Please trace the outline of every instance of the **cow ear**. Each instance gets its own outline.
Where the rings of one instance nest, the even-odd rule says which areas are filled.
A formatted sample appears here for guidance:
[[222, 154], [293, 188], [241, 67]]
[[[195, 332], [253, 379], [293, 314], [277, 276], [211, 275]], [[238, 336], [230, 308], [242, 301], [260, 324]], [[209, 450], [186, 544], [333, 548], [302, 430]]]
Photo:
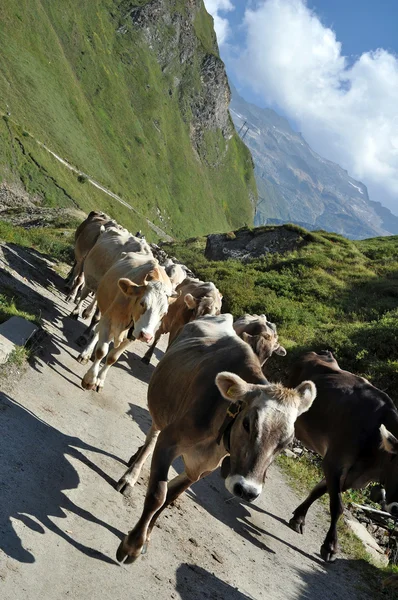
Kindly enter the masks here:
[[251, 345], [251, 342], [254, 336], [246, 332], [242, 332], [241, 336], [242, 340]]
[[394, 454], [398, 454], [398, 441], [392, 433], [390, 433], [384, 425], [380, 426], [381, 443], [380, 447], [389, 453]]
[[316, 396], [316, 389], [315, 384], [311, 381], [305, 381], [298, 385], [295, 389], [300, 398], [300, 402], [298, 410], [298, 416], [307, 411], [311, 406]]
[[127, 278], [122, 278], [118, 280], [118, 285], [123, 294], [127, 296], [131, 296], [136, 295], [139, 293], [140, 287]]
[[184, 301], [186, 305], [189, 309], [195, 309], [197, 305], [196, 299], [194, 298], [192, 294], [188, 293], [184, 296]]
[[144, 279], [144, 284], [155, 279], [155, 272], [156, 271], [152, 270], [151, 271], [147, 273]]
[[231, 402], [235, 402], [244, 398], [251, 388], [251, 386], [237, 375], [233, 373], [227, 372], [220, 372], [216, 377], [215, 382], [220, 392], [223, 397]]
[[286, 356], [287, 352], [285, 348], [282, 346], [278, 346], [274, 351], [274, 353], [280, 356]]

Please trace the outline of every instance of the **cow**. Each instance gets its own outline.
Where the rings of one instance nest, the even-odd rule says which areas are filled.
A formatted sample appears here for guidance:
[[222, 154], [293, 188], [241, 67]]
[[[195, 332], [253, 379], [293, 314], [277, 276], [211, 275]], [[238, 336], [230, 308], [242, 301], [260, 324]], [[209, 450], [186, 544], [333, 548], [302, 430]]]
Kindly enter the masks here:
[[296, 385], [309, 378], [314, 381], [317, 389], [317, 397], [308, 413], [299, 417], [295, 426], [295, 435], [306, 447], [323, 456], [322, 466], [325, 478], [313, 489], [307, 498], [294, 512], [289, 524], [292, 529], [303, 535], [307, 512], [313, 502], [328, 492], [330, 499], [331, 524], [321, 548], [321, 557], [328, 562], [335, 560], [337, 551], [337, 522], [343, 511], [341, 493], [349, 489], [361, 489], [371, 481], [377, 481], [384, 485], [386, 492], [386, 508], [390, 513], [398, 508], [398, 463], [395, 456], [398, 451], [398, 421], [398, 412], [389, 396], [375, 387], [364, 378], [341, 369], [330, 350], [319, 354], [312, 352], [307, 353], [298, 360], [293, 367], [289, 381], [290, 385]]
[[117, 223], [111, 219], [104, 213], [92, 211], [87, 218], [77, 229], [75, 235], [75, 245], [74, 249], [75, 259], [73, 271], [67, 288], [69, 292], [67, 299], [69, 301], [75, 301], [78, 293], [84, 283], [83, 267], [86, 257], [95, 244], [101, 232], [108, 227], [116, 227]]
[[[311, 382], [303, 382], [295, 389], [288, 389], [279, 384], [270, 384], [264, 377], [259, 360], [250, 347], [235, 334], [231, 313], [217, 316], [205, 316], [187, 324], [159, 363], [153, 374], [148, 387], [148, 406], [153, 421], [145, 442], [126, 473], [117, 484], [117, 490], [123, 491], [136, 481], [144, 460], [154, 447], [150, 478], [142, 514], [137, 524], [123, 540], [117, 551], [117, 560], [131, 563], [146, 549], [152, 529], [160, 513], [193, 483], [216, 469], [226, 455], [230, 454], [230, 473], [225, 482], [227, 489], [236, 496], [250, 502], [257, 498], [262, 489], [268, 468], [274, 458], [293, 438], [295, 421], [298, 415], [309, 408], [315, 396], [315, 385]], [[169, 466], [179, 456], [183, 457], [186, 470], [167, 484]]]
[[164, 268], [172, 283], [175, 288], [185, 280], [186, 276], [186, 272], [180, 264], [176, 264], [169, 260], [169, 264], [163, 264]]
[[284, 347], [279, 344], [277, 332], [275, 324], [268, 321], [265, 315], [252, 315], [246, 314], [234, 321], [234, 328], [237, 334], [246, 342], [250, 345], [255, 353], [259, 358], [262, 365], [267, 361], [270, 356], [274, 353], [280, 356], [286, 356], [286, 351]]
[[[71, 314], [72, 318], [78, 319], [83, 305], [84, 301], [90, 292], [96, 292], [101, 279], [109, 269], [123, 253], [132, 252], [145, 254], [149, 258], [153, 257], [149, 246], [145, 240], [134, 236], [127, 230], [119, 226], [109, 226], [101, 231], [99, 236], [95, 244], [85, 258], [83, 271], [85, 284], [81, 293], [79, 301]], [[87, 307], [83, 313], [83, 318], [88, 318], [93, 311], [96, 299]]]
[[[118, 261], [114, 263], [101, 280], [97, 290], [97, 299], [101, 317], [94, 336], [85, 349], [78, 357], [78, 361], [84, 364], [88, 362], [95, 348], [95, 357], [92, 365], [83, 378], [81, 384], [84, 389], [96, 389], [99, 393], [103, 388], [107, 372], [127, 347], [136, 339], [150, 344], [160, 324], [161, 320], [168, 310], [168, 305], [173, 293], [172, 285], [166, 273], [154, 258], [150, 258], [146, 255], [130, 252], [124, 254]], [[113, 339], [114, 347], [108, 354], [109, 344]], [[106, 356], [105, 364], [100, 371], [101, 360]], [[130, 330], [133, 337], [128, 336]]]
[[170, 307], [163, 319], [160, 327], [157, 332], [153, 343], [142, 359], [145, 364], [149, 364], [157, 343], [161, 335], [169, 333], [168, 347], [172, 343], [185, 324], [197, 318], [207, 315], [218, 315], [221, 311], [222, 296], [218, 290], [212, 282], [203, 282], [198, 279], [186, 278], [176, 289], [176, 293], [180, 296]]

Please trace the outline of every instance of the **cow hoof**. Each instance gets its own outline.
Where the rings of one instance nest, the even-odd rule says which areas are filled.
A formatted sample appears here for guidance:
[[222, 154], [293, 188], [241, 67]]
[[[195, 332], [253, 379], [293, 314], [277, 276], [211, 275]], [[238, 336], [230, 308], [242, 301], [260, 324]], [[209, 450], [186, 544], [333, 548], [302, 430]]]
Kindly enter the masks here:
[[321, 547], [320, 554], [322, 558], [325, 562], [332, 563], [336, 561], [337, 555], [336, 557], [336, 552], [332, 549], [331, 549], [329, 545], [323, 544]]
[[126, 545], [124, 541], [122, 541], [119, 546], [116, 553], [116, 557], [119, 563], [120, 562], [126, 564], [132, 564], [138, 558], [139, 554], [136, 556], [128, 554], [127, 550], [126, 549]]
[[70, 314], [70, 318], [77, 321], [79, 317], [80, 316], [76, 313], [71, 312], [73, 313]]
[[289, 522], [289, 527], [297, 533], [302, 534], [304, 534], [305, 530], [305, 523], [299, 521], [294, 518], [291, 518]]
[[88, 382], [83, 379], [82, 378], [81, 385], [85, 390], [94, 390], [96, 387], [96, 383], [92, 383]]
[[101, 393], [103, 390], [104, 384], [102, 383], [95, 385], [95, 389], [97, 393]]
[[132, 495], [133, 488], [130, 484], [129, 482], [122, 478], [121, 478], [116, 485], [116, 490], [126, 497], [128, 497]]
[[142, 363], [146, 365], [149, 365], [150, 363], [150, 358], [149, 358], [144, 355], [141, 360]]
[[88, 357], [81, 354], [77, 357], [77, 361], [81, 364], [87, 364], [89, 360], [89, 358]]
[[88, 341], [86, 337], [82, 335], [77, 338], [76, 343], [78, 346], [82, 347], [86, 346]]

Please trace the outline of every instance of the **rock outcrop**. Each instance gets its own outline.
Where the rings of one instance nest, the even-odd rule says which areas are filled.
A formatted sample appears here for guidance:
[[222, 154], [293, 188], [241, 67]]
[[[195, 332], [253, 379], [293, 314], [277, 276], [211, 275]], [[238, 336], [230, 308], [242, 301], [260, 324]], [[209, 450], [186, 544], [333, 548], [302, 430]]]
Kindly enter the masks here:
[[258, 258], [269, 253], [283, 253], [293, 250], [303, 243], [302, 235], [299, 231], [286, 227], [264, 228], [259, 227], [254, 229], [242, 229], [237, 231], [224, 234], [212, 234], [208, 236], [205, 251], [206, 259], [220, 261], [230, 259], [238, 259], [243, 261]]

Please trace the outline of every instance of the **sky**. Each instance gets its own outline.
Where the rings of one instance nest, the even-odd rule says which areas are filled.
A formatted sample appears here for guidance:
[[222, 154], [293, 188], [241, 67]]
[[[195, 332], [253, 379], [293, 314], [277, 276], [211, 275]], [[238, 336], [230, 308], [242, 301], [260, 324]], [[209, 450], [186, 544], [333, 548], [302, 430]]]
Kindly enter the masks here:
[[371, 199], [379, 201], [398, 215], [398, 38], [396, 34], [398, 19], [398, 0], [277, 0], [204, 0], [207, 10], [213, 15], [221, 55], [226, 65], [228, 75], [244, 98], [262, 107], [269, 106], [288, 118], [293, 127], [300, 131], [313, 149], [323, 156], [338, 163], [353, 176], [367, 185]]

